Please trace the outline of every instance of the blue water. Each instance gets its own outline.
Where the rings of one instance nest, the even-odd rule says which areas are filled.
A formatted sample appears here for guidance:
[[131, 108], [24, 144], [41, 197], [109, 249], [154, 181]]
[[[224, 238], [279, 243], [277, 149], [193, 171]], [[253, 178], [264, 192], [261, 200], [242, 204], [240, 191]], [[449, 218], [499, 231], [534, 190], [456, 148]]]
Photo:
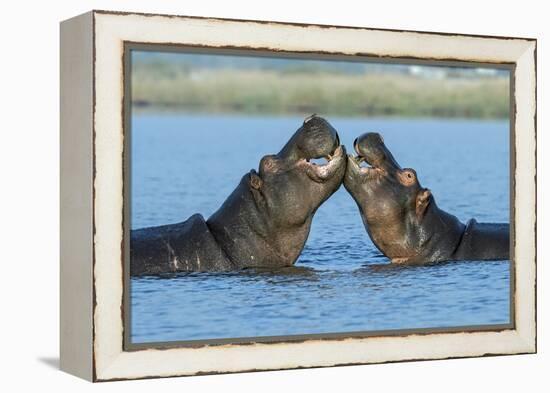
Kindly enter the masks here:
[[[223, 338], [290, 335], [398, 329], [451, 327], [509, 323], [509, 289], [510, 265], [508, 261], [459, 262], [417, 267], [398, 267], [390, 265], [368, 238], [355, 203], [342, 186], [316, 213], [305, 249], [294, 267], [275, 272], [188, 273], [168, 278], [131, 278], [131, 342], [142, 343]], [[238, 183], [243, 174], [256, 167], [263, 155], [276, 153], [304, 120], [296, 117], [257, 117], [166, 115], [135, 115], [132, 120], [132, 148], [131, 225], [133, 229], [182, 221], [198, 211], [206, 218], [216, 210]], [[343, 143], [350, 148], [355, 137], [366, 131], [377, 131], [382, 134], [388, 147], [402, 166], [415, 168], [422, 185], [431, 189], [439, 206], [465, 221], [473, 217], [482, 222], [509, 222], [509, 127], [507, 121], [488, 121], [334, 118], [329, 120], [338, 131]]]

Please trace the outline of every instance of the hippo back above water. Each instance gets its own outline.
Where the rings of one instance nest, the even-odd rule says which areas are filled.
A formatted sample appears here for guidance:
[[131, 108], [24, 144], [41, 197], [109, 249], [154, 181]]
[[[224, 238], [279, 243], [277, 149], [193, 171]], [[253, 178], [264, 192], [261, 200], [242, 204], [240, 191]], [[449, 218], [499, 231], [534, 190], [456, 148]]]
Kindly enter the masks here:
[[[224, 271], [255, 267], [279, 268], [293, 265], [302, 251], [308, 236], [313, 216], [320, 205], [332, 195], [341, 185], [346, 166], [346, 154], [335, 129], [323, 118], [314, 115], [309, 117], [277, 154], [265, 156], [261, 159], [258, 170], [252, 170], [244, 175], [235, 189], [216, 212], [206, 222], [200, 214], [193, 215], [186, 221], [176, 224], [132, 230], [130, 234], [130, 272], [132, 276], [161, 274], [188, 271]], [[326, 165], [317, 165], [309, 160], [326, 158]]]
[[[421, 186], [414, 170], [409, 168], [402, 169], [385, 145], [381, 136], [376, 133], [367, 133], [355, 140], [354, 145], [357, 156], [348, 156], [348, 163], [344, 180], [344, 185], [357, 204], [368, 234], [378, 249], [394, 263], [419, 264], [455, 260], [509, 260], [510, 241], [509, 236], [509, 224], [505, 223], [499, 224], [479, 223], [473, 218], [465, 224], [459, 221], [457, 217], [442, 210], [438, 207], [430, 190]], [[365, 161], [370, 167], [360, 166]]]

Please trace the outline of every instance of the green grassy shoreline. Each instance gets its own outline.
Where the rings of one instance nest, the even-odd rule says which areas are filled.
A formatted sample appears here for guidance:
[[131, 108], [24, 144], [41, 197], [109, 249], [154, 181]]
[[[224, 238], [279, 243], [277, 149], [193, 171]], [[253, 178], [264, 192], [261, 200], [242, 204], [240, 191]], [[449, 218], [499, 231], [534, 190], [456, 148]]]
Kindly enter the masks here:
[[136, 110], [183, 112], [254, 114], [275, 115], [300, 115], [312, 113], [321, 113], [327, 116], [412, 117], [476, 118], [487, 119], [507, 118], [509, 114], [509, 83], [507, 78], [454, 78], [430, 79], [404, 74], [353, 74], [326, 72], [285, 72], [269, 70], [208, 70], [192, 71], [174, 66], [149, 67], [145, 64], [134, 66], [132, 77], [132, 103]]

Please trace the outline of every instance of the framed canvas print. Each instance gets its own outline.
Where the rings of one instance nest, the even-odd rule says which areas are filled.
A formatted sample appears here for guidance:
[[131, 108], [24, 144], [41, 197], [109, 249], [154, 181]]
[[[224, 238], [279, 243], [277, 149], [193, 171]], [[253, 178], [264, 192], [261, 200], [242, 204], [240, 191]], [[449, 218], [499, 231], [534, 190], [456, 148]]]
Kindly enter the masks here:
[[530, 39], [161, 15], [93, 11], [61, 23], [61, 369], [94, 382], [127, 379], [529, 353], [536, 353], [536, 40]]

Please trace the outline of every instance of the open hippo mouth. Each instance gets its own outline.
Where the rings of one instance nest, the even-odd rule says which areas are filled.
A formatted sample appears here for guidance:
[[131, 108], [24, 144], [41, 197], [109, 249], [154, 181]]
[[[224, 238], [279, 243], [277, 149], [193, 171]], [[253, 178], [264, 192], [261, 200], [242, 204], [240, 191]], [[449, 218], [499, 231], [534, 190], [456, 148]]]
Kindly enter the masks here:
[[316, 158], [301, 158], [297, 165], [304, 167], [309, 177], [316, 182], [322, 182], [327, 180], [335, 174], [342, 165], [343, 161], [345, 158], [345, 154], [343, 146], [338, 144], [338, 146], [330, 153], [323, 157], [324, 161], [320, 161]]
[[373, 167], [367, 162], [366, 158], [358, 154], [354, 156], [350, 154], [348, 162], [349, 170], [352, 173], [364, 175], [368, 177], [369, 176], [373, 175], [377, 168]]
[[346, 165], [346, 156], [345, 149], [340, 143], [340, 139], [337, 132], [328, 121], [316, 115], [312, 115], [305, 119], [303, 124], [278, 154], [273, 157], [267, 156], [260, 165], [260, 173], [269, 172], [288, 171], [294, 168], [306, 173], [311, 180], [318, 183], [323, 183], [338, 175], [342, 175]]
[[349, 169], [348, 173], [355, 175], [362, 175], [368, 178], [382, 175], [401, 170], [400, 166], [385, 145], [382, 136], [377, 133], [367, 133], [354, 140], [354, 148], [356, 155], [349, 155], [348, 165]]

